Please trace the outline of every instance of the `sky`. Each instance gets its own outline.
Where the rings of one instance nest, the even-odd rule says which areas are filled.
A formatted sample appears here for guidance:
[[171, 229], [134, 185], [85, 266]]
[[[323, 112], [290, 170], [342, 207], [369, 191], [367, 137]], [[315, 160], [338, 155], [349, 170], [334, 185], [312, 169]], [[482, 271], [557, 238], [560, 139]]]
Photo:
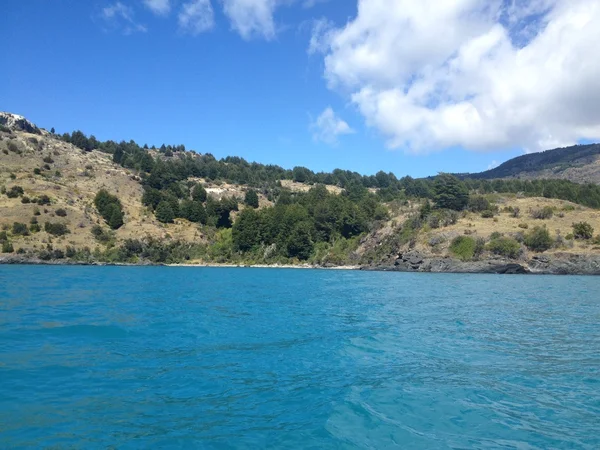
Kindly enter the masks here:
[[0, 77], [0, 110], [21, 114], [39, 126], [61, 132], [80, 130], [101, 140], [130, 140], [149, 145], [173, 144], [220, 157], [240, 156], [252, 161], [286, 167], [305, 166], [318, 172], [341, 168], [372, 175], [379, 170], [418, 177], [444, 172], [475, 172], [486, 170], [523, 153], [600, 140], [600, 1], [592, 0], [272, 0], [3, 0], [0, 15], [0, 39], [3, 44]]

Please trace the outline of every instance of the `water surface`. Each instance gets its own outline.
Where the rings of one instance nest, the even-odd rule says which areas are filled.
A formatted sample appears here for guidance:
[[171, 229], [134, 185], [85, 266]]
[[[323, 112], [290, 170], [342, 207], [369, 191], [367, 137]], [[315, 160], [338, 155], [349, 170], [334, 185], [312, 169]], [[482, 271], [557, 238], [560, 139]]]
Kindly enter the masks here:
[[600, 448], [600, 278], [576, 277], [374, 273], [347, 271], [141, 267], [64, 267], [0, 266], [0, 447], [107, 448], [394, 448]]

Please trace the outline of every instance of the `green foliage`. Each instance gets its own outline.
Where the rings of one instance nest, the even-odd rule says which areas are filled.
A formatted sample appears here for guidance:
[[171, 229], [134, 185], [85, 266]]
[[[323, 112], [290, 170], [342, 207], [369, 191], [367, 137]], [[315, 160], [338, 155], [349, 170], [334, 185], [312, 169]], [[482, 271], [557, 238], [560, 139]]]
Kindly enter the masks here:
[[29, 231], [27, 225], [23, 223], [15, 222], [14, 221], [12, 228], [12, 234], [16, 236], [20, 235], [21, 236], [25, 236], [29, 235]]
[[158, 205], [155, 212], [156, 218], [159, 221], [163, 223], [172, 223], [175, 217], [172, 206], [169, 202], [162, 200]]
[[552, 218], [554, 213], [554, 209], [550, 206], [546, 206], [541, 209], [533, 210], [531, 213], [532, 218], [537, 219], [544, 220]]
[[524, 243], [531, 250], [537, 252], [543, 252], [550, 249], [553, 245], [553, 241], [546, 227], [536, 227], [526, 235]]
[[246, 192], [244, 202], [247, 206], [249, 206], [253, 208], [258, 208], [259, 204], [259, 199], [257, 193], [253, 190], [251, 189]]
[[21, 186], [17, 186], [15, 185], [8, 190], [6, 191], [6, 195], [10, 198], [16, 198], [24, 194], [24, 190]]
[[180, 212], [181, 216], [186, 219], [192, 222], [206, 224], [207, 219], [207, 215], [204, 207], [201, 202], [190, 200], [185, 200], [181, 203]]
[[196, 184], [192, 190], [191, 195], [192, 195], [192, 199], [197, 202], [204, 203], [207, 199], [207, 193], [204, 187], [200, 184]]
[[123, 215], [121, 203], [117, 197], [108, 193], [104, 188], [95, 195], [94, 203], [98, 211], [109, 226], [113, 229], [119, 229], [123, 224]]
[[67, 215], [67, 213], [65, 209], [64, 208], [60, 208], [55, 211], [55, 214], [60, 217], [66, 217]]
[[480, 195], [470, 196], [468, 204], [468, 209], [473, 212], [481, 212], [491, 210], [491, 204], [488, 199]]
[[44, 225], [44, 231], [55, 236], [62, 236], [66, 234], [70, 233], [70, 231], [66, 225], [61, 223], [54, 223], [46, 222]]
[[100, 225], [94, 225], [91, 230], [91, 232], [95, 239], [96, 240], [101, 243], [106, 244], [107, 244], [113, 240], [113, 236], [112, 235], [108, 230], [104, 230]]
[[31, 199], [27, 196], [24, 195], [21, 199], [21, 203], [26, 204], [27, 204], [31, 203]]
[[14, 248], [11, 242], [7, 240], [2, 242], [2, 253], [12, 253], [14, 252]]
[[494, 212], [490, 210], [485, 210], [481, 212], [481, 217], [484, 218], [493, 218], [494, 216]]
[[51, 200], [48, 195], [44, 194], [41, 194], [37, 199], [37, 204], [40, 205], [49, 205], [51, 204]]
[[468, 236], [458, 236], [452, 240], [450, 247], [450, 251], [459, 259], [465, 261], [472, 260], [475, 255], [475, 251], [477, 246], [477, 242], [472, 237]]
[[572, 225], [574, 238], [577, 239], [587, 240], [592, 239], [594, 231], [593, 227], [589, 223], [585, 222], [581, 222], [579, 223], [573, 223]]
[[261, 216], [253, 209], [247, 208], [241, 212], [232, 228], [232, 238], [235, 249], [244, 252], [250, 251], [261, 243]]
[[507, 237], [498, 237], [493, 239], [488, 243], [487, 247], [489, 251], [497, 255], [500, 255], [508, 258], [515, 259], [519, 257], [520, 251], [520, 244], [515, 239]]
[[295, 225], [287, 241], [287, 255], [292, 258], [297, 258], [300, 260], [306, 260], [310, 258], [314, 244], [311, 235], [311, 225], [307, 222], [300, 222]]
[[434, 187], [436, 207], [460, 211], [466, 207], [469, 201], [469, 197], [468, 190], [464, 183], [454, 176], [449, 174], [439, 174], [434, 181]]

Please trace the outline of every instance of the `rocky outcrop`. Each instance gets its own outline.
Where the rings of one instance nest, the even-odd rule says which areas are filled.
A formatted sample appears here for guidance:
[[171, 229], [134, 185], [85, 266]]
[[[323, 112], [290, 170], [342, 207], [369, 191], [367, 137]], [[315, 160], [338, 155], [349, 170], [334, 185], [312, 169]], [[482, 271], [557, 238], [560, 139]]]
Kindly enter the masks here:
[[373, 270], [407, 272], [454, 273], [522, 274], [591, 275], [600, 275], [600, 256], [590, 255], [558, 254], [534, 256], [530, 261], [514, 261], [497, 258], [475, 261], [461, 261], [447, 256], [443, 257], [425, 254], [415, 251], [411, 251], [398, 255], [393, 264], [374, 265], [361, 268], [365, 270]]
[[40, 129], [22, 116], [15, 114], [4, 112], [0, 112], [0, 125], [4, 126], [12, 131], [21, 131], [34, 134], [41, 134]]

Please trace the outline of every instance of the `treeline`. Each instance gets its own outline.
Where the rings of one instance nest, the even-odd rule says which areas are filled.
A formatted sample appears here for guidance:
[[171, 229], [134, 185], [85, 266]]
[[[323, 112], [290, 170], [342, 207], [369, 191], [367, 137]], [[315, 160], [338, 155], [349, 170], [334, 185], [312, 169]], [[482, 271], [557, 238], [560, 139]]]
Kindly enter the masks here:
[[[329, 173], [323, 172], [314, 172], [304, 167], [296, 167], [290, 170], [274, 165], [266, 165], [248, 161], [239, 157], [229, 157], [218, 160], [210, 153], [202, 154], [186, 151], [184, 146], [162, 146], [158, 149], [151, 147], [158, 152], [159, 157], [153, 158], [146, 144], [142, 147], [133, 141], [117, 143], [113, 141], [101, 142], [92, 136], [88, 138], [79, 130], [70, 135], [66, 132], [61, 138], [85, 150], [97, 149], [113, 155], [113, 161], [123, 166], [140, 171], [144, 187], [160, 190], [169, 189], [174, 185], [191, 177], [202, 178], [213, 181], [220, 181], [257, 187], [274, 186], [278, 180], [290, 180], [310, 184], [334, 185], [345, 189], [368, 188], [376, 188], [379, 199], [385, 201], [408, 198], [422, 198], [433, 199], [435, 194], [434, 184], [436, 177], [420, 179], [415, 179], [409, 176], [398, 178], [392, 173], [379, 172], [374, 175], [363, 175], [351, 171], [336, 169]], [[570, 201], [594, 208], [600, 208], [600, 187], [593, 184], [579, 184], [564, 180], [489, 180], [468, 178], [461, 181], [468, 190], [483, 193], [520, 193], [526, 196], [537, 196], [560, 199]]]

